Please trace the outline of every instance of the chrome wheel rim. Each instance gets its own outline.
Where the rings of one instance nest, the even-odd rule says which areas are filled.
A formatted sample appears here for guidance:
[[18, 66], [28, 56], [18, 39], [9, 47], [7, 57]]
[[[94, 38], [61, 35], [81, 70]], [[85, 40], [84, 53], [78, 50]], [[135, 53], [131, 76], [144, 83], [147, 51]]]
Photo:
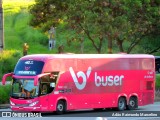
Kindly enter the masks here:
[[63, 105], [62, 104], [58, 104], [57, 108], [58, 108], [59, 111], [63, 111]]
[[131, 107], [134, 107], [135, 105], [135, 103], [132, 99], [129, 103]]

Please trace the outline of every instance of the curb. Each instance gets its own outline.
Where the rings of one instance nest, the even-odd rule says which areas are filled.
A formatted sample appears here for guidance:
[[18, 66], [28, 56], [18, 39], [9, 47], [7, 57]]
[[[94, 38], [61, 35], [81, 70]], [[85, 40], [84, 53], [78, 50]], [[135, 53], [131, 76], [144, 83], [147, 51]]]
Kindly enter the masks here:
[[1, 104], [0, 107], [0, 109], [5, 109], [10, 108], [10, 104]]

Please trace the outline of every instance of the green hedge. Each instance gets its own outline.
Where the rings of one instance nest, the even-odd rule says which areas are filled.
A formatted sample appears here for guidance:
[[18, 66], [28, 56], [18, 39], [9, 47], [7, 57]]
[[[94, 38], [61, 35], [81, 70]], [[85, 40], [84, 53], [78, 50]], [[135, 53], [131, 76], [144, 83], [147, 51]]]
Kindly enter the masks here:
[[[4, 50], [4, 51], [0, 53], [0, 81], [2, 80], [2, 76], [7, 73], [13, 72], [15, 66], [18, 60], [21, 56], [21, 53], [19, 51], [13, 50]], [[4, 86], [0, 85], [0, 104], [9, 103], [10, 85], [8, 85]]]
[[9, 85], [4, 86], [0, 85], [0, 104], [4, 104], [9, 103], [9, 98], [10, 90], [11, 86]]
[[[18, 60], [22, 55], [19, 51], [13, 50], [4, 50], [4, 51], [0, 53], [0, 81], [2, 80], [2, 76], [7, 73], [13, 72], [15, 66]], [[10, 86], [11, 85], [6, 85], [4, 86], [0, 85], [0, 104], [10, 103], [9, 102]]]
[[4, 51], [0, 53], [0, 79], [2, 79], [2, 76], [7, 73], [13, 72], [15, 66], [17, 62], [22, 55], [23, 54], [18, 51], [14, 50], [9, 50], [5, 51], [4, 49]]
[[157, 74], [156, 77], [156, 88], [160, 88], [160, 74]]

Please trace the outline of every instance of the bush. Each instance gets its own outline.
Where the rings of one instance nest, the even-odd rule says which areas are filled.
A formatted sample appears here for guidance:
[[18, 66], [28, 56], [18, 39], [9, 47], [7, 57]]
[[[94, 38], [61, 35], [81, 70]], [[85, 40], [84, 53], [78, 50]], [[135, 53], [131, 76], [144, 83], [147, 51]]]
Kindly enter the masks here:
[[4, 51], [1, 53], [0, 54], [1, 58], [0, 56], [0, 79], [2, 79], [2, 76], [6, 73], [13, 72], [15, 66], [18, 60], [21, 56], [21, 53], [19, 51], [11, 50], [6, 50], [8, 51]]
[[160, 74], [157, 74], [156, 77], [156, 88], [160, 88]]
[[4, 86], [0, 85], [0, 104], [5, 104], [9, 103], [9, 98], [10, 90], [11, 86], [9, 85]]
[[[6, 51], [2, 51], [4, 52], [0, 53], [0, 78], [1, 78], [0, 80], [2, 80], [2, 76], [6, 73], [13, 72], [15, 66], [18, 60], [21, 56], [21, 53], [18, 51], [12, 50], [8, 50]], [[10, 103], [9, 102], [10, 86], [11, 85], [8, 85], [4, 86], [0, 85], [0, 104]]]

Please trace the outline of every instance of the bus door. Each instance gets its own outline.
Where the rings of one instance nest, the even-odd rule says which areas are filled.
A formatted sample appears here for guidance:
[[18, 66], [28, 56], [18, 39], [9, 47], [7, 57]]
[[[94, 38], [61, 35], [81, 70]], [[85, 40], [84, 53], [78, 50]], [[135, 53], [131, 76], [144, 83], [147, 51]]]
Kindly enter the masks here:
[[53, 104], [52, 106], [53, 102], [53, 99], [51, 94], [55, 87], [59, 72], [58, 74], [58, 72], [54, 72], [53, 74], [52, 72], [52, 75], [43, 76], [40, 80], [40, 95], [39, 99], [41, 103], [40, 102], [42, 111], [47, 111], [53, 109]]
[[41, 106], [41, 110], [44, 111], [48, 111], [49, 99], [49, 92], [50, 94], [49, 87], [50, 87], [49, 76], [44, 76], [40, 78], [39, 94], [39, 101]]

